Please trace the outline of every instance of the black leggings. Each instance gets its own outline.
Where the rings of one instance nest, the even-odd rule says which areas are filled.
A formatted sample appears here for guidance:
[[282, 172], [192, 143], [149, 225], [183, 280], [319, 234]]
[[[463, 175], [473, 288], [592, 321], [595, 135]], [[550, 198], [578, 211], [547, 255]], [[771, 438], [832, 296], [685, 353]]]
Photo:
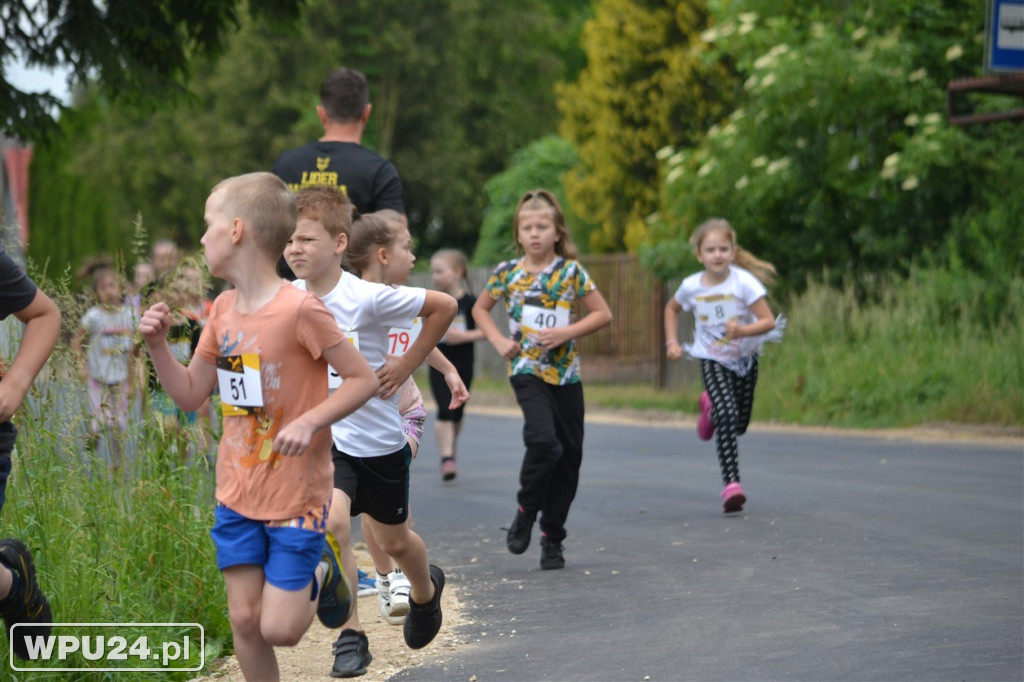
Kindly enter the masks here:
[[741, 376], [713, 360], [701, 359], [700, 364], [702, 380], [712, 402], [711, 419], [715, 426], [716, 446], [724, 484], [739, 482], [738, 453], [737, 438], [745, 433], [750, 422], [754, 396], [758, 375], [758, 358], [754, 357], [747, 375]]

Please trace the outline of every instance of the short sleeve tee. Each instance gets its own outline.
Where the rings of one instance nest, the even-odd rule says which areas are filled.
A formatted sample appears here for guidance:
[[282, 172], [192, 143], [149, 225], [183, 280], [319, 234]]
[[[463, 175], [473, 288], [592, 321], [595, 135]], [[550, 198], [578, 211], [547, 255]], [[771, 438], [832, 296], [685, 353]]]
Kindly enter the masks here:
[[684, 311], [693, 312], [695, 321], [695, 335], [692, 344], [687, 344], [683, 347], [692, 357], [713, 360], [731, 367], [755, 353], [762, 343], [760, 337], [747, 337], [725, 341], [725, 323], [732, 319], [741, 324], [748, 324], [756, 321], [756, 317], [750, 310], [750, 306], [767, 294], [765, 287], [751, 272], [731, 264], [728, 277], [721, 283], [708, 287], [700, 282], [704, 271], [688, 276], [675, 292], [674, 298]]
[[122, 383], [128, 378], [130, 356], [134, 345], [134, 334], [138, 321], [132, 307], [127, 304], [111, 310], [96, 306], [89, 308], [82, 317], [81, 326], [88, 335], [88, 346], [86, 354], [86, 361], [89, 377], [102, 384], [115, 385]]
[[536, 342], [536, 332], [543, 327], [566, 326], [571, 322], [573, 305], [596, 288], [585, 268], [576, 260], [558, 257], [540, 273], [535, 274], [523, 269], [522, 259], [506, 261], [497, 266], [484, 287], [493, 300], [504, 300], [508, 315], [511, 338], [520, 344], [520, 351], [509, 361], [509, 375], [532, 374], [553, 385], [563, 385], [581, 382], [578, 348], [574, 339], [548, 351]]
[[27, 308], [34, 300], [37, 290], [36, 286], [17, 264], [4, 251], [0, 250], [0, 320], [5, 319], [12, 314]]
[[[413, 287], [393, 287], [378, 283], [364, 281], [348, 272], [343, 271], [338, 283], [322, 300], [347, 338], [352, 341], [371, 367], [376, 371], [384, 364], [390, 348], [388, 334], [393, 327], [408, 328], [413, 320], [422, 310], [426, 294], [425, 289]], [[386, 400], [374, 396], [354, 412], [332, 426], [331, 431], [334, 445], [338, 450], [354, 457], [375, 457], [391, 454], [403, 448], [406, 441], [402, 430], [396, 395]], [[292, 282], [296, 288], [305, 289], [306, 283], [303, 279]]]
[[[263, 404], [261, 413], [224, 417], [216, 470], [218, 502], [253, 520], [286, 520], [328, 506], [333, 484], [333, 467], [330, 451], [330, 433], [326, 428], [315, 433], [309, 448], [299, 456], [282, 456], [273, 451], [272, 444], [280, 429], [327, 398], [327, 363], [321, 353], [346, 340], [329, 312], [316, 297], [282, 282], [282, 288], [270, 302], [255, 312], [240, 314], [236, 308], [237, 292], [232, 289], [216, 297], [196, 350], [195, 357], [215, 365], [219, 359], [246, 356], [249, 367], [256, 356]], [[222, 392], [222, 403], [231, 401]]]

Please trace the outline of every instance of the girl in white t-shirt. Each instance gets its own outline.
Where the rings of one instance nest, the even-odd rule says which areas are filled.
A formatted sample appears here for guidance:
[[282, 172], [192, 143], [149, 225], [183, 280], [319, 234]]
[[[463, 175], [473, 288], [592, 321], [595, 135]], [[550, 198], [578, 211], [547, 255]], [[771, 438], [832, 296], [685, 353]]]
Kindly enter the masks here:
[[93, 274], [93, 287], [96, 303], [85, 312], [72, 339], [72, 347], [77, 356], [85, 360], [79, 366], [79, 372], [86, 384], [92, 412], [91, 431], [94, 440], [105, 434], [111, 457], [109, 465], [114, 470], [121, 468], [121, 446], [126, 428], [131, 382], [131, 357], [135, 350], [134, 335], [137, 319], [134, 309], [125, 302], [120, 278], [112, 269], [102, 268]]
[[[772, 264], [757, 258], [737, 245], [735, 233], [726, 219], [713, 218], [700, 225], [689, 238], [697, 259], [705, 269], [686, 278], [666, 306], [664, 317], [668, 360], [679, 360], [684, 350], [699, 361], [705, 390], [699, 398], [700, 415], [696, 429], [701, 440], [710, 440], [714, 434], [724, 487], [722, 494], [724, 513], [741, 511], [746, 500], [739, 478], [737, 437], [745, 433], [749, 424], [758, 374], [758, 356], [764, 343], [781, 339], [784, 319], [776, 320], [767, 302], [765, 285], [772, 283], [776, 271]], [[681, 346], [676, 338], [680, 311], [692, 311], [695, 318], [695, 335], [692, 343]]]
[[[416, 260], [411, 248], [411, 238], [399, 213], [386, 209], [363, 215], [353, 227], [345, 259], [345, 267], [362, 280], [395, 286], [406, 284]], [[376, 582], [379, 611], [390, 624], [403, 624], [408, 608], [409, 582], [395, 562], [378, 544], [369, 525], [363, 524], [363, 535], [376, 568]], [[398, 410], [402, 419], [402, 426], [414, 459], [418, 451], [426, 417], [422, 395], [411, 375], [398, 390]], [[456, 367], [435, 347], [427, 357], [427, 362], [443, 376], [452, 395], [452, 407], [462, 406], [469, 395]], [[402, 355], [418, 335], [420, 321], [417, 317], [401, 327], [393, 327], [388, 334], [388, 355]]]

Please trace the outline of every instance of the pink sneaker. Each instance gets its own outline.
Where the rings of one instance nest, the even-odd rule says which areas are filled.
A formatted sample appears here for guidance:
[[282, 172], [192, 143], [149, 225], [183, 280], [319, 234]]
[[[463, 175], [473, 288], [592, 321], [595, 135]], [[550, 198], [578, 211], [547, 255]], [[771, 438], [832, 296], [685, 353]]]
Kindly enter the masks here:
[[723, 501], [723, 513], [729, 513], [738, 512], [742, 510], [743, 506], [747, 499], [739, 482], [732, 482], [725, 487], [721, 494]]
[[705, 390], [699, 397], [699, 405], [701, 413], [697, 423], [697, 430], [698, 436], [701, 440], [706, 441], [710, 440], [714, 436], [715, 426], [711, 418], [712, 403], [708, 394]]
[[443, 457], [440, 464], [441, 475], [444, 481], [450, 481], [457, 477], [457, 472], [455, 458], [450, 456], [451, 457]]

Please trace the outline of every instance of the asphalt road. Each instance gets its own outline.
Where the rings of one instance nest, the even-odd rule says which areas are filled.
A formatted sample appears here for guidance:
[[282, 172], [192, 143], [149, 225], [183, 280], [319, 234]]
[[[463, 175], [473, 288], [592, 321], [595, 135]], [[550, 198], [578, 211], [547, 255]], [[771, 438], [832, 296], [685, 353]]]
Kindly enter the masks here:
[[740, 472], [749, 500], [743, 513], [725, 516], [721, 511], [719, 473], [712, 443], [699, 442], [693, 429], [588, 423], [580, 491], [567, 525], [565, 570], [540, 571], [537, 529], [527, 554], [515, 557], [504, 548], [505, 527], [512, 520], [522, 447], [520, 418], [477, 415], [470, 410], [460, 440], [459, 477], [447, 485], [440, 481], [430, 421], [413, 472], [411, 502], [416, 529], [426, 540], [432, 560], [446, 569], [450, 585], [458, 584], [469, 624], [459, 630], [470, 641], [440, 664], [407, 670], [392, 679], [403, 680], [1020, 680], [1024, 679], [1024, 444], [929, 443], [806, 433], [750, 432], [740, 441]]

